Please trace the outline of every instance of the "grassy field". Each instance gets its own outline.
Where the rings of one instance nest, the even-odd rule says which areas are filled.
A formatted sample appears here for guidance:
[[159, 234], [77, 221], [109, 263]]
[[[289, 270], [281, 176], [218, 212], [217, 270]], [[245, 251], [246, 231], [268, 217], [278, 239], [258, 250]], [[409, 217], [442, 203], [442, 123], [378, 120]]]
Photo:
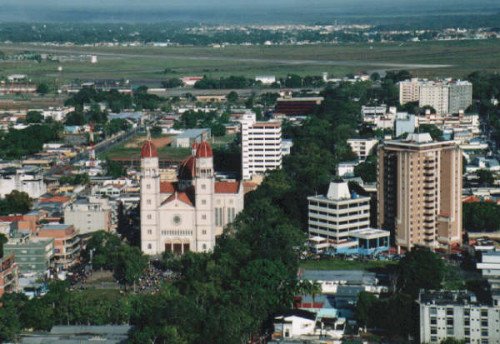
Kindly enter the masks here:
[[[191, 75], [209, 75], [215, 77], [231, 75], [244, 75], [250, 77], [260, 74], [270, 74], [278, 76], [284, 76], [289, 73], [316, 75], [327, 72], [334, 76], [343, 76], [348, 73], [379, 71], [387, 69], [409, 69], [416, 75], [423, 77], [444, 76], [463, 77], [475, 70], [482, 70], [490, 72], [500, 71], [500, 40], [471, 41], [353, 44], [301, 46], [231, 46], [221, 49], [206, 47], [48, 47], [24, 45], [0, 45], [0, 51], [11, 53], [27, 50], [48, 53], [59, 56], [74, 56], [75, 59], [60, 63], [56, 62], [0, 61], [0, 76], [16, 73], [25, 73], [35, 80], [49, 80], [56, 83], [77, 79], [128, 79], [137, 84], [148, 84], [152, 86], [160, 86], [160, 81], [168, 77]], [[96, 54], [99, 60], [98, 64], [90, 64], [89, 59], [81, 60], [75, 57], [81, 54]], [[57, 71], [58, 66], [64, 67], [62, 72]], [[167, 74], [162, 73], [166, 68], [170, 69]]]
[[357, 261], [342, 260], [338, 259], [331, 259], [329, 260], [308, 260], [300, 262], [300, 268], [311, 270], [367, 270], [382, 269], [389, 266], [397, 264], [397, 261], [369, 261], [365, 262]]

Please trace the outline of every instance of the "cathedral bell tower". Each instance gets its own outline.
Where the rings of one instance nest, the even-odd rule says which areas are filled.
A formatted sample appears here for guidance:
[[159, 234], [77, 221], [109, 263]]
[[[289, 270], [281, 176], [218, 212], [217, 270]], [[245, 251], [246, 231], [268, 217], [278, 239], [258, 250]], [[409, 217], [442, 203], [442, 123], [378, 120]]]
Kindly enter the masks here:
[[214, 250], [215, 242], [215, 237], [216, 233], [215, 229], [214, 208], [214, 187], [215, 181], [213, 161], [213, 153], [210, 144], [203, 140], [201, 143], [194, 146], [196, 163], [195, 168], [194, 185], [195, 189], [196, 225], [196, 239], [198, 252]]
[[150, 255], [154, 255], [161, 252], [160, 242], [159, 219], [159, 213], [158, 209], [160, 205], [160, 185], [159, 162], [158, 154], [156, 146], [152, 142], [148, 132], [148, 138], [144, 143], [141, 150], [141, 195], [140, 206], [141, 228], [141, 249], [143, 253]]

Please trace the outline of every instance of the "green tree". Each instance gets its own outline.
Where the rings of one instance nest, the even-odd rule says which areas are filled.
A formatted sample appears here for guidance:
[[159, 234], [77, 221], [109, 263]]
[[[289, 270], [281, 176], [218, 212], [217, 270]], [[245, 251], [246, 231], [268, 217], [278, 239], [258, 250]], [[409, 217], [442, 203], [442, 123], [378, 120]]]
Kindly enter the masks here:
[[36, 92], [41, 95], [47, 95], [45, 94], [49, 93], [50, 89], [49, 85], [45, 83], [39, 83], [37, 87]]
[[436, 126], [432, 124], [423, 124], [419, 126], [419, 132], [422, 133], [429, 133], [433, 140], [438, 141], [442, 141], [443, 139], [443, 132]]
[[0, 258], [2, 258], [4, 254], [4, 248], [3, 250], [4, 245], [8, 242], [8, 238], [2, 233], [0, 233]]
[[16, 295], [6, 294], [0, 300], [2, 307], [0, 307], [0, 342], [15, 342], [22, 329], [22, 325], [19, 317], [20, 311], [23, 305], [18, 301]]
[[92, 254], [92, 265], [94, 269], [100, 269], [113, 270], [115, 261], [114, 262], [115, 255], [122, 245], [120, 238], [115, 234], [104, 231], [98, 231], [93, 233], [87, 243], [85, 250], [82, 255], [85, 260], [89, 262]]
[[162, 82], [162, 86], [165, 88], [175, 88], [183, 86], [183, 81], [178, 78], [170, 78]]
[[9, 194], [7, 194], [3, 200], [0, 200], [0, 214], [4, 215], [13, 214], [24, 214], [30, 211], [32, 204], [32, 200], [27, 193], [18, 191], [19, 190], [14, 190]]
[[500, 206], [493, 202], [477, 202], [473, 203], [463, 203], [463, 219], [464, 227], [467, 231], [474, 232], [493, 232], [500, 231], [500, 214]]
[[42, 122], [44, 117], [43, 116], [39, 111], [29, 111], [27, 114], [26, 118], [26, 122], [29, 123], [40, 123]]
[[112, 160], [108, 158], [106, 161], [106, 165], [107, 175], [111, 176], [115, 179], [126, 175], [126, 169], [118, 162]]
[[372, 183], [376, 182], [377, 178], [377, 155], [369, 155], [365, 161], [355, 166], [354, 171], [355, 176], [362, 178], [363, 181], [367, 183]]
[[234, 103], [238, 101], [239, 97], [238, 93], [234, 91], [231, 91], [226, 97], [227, 101], [231, 103]]
[[488, 170], [484, 169], [480, 169], [474, 173], [479, 177], [479, 180], [478, 181], [481, 186], [491, 186], [494, 184], [495, 180], [495, 179], [492, 172]]
[[285, 78], [284, 83], [285, 87], [292, 88], [301, 88], [303, 82], [302, 77], [296, 74], [290, 74]]
[[371, 293], [366, 292], [362, 292], [358, 294], [355, 313], [356, 319], [361, 326], [368, 326], [369, 322], [371, 321], [370, 316], [371, 309], [378, 300], [376, 296]]
[[148, 265], [148, 258], [144, 256], [139, 248], [122, 245], [115, 253], [113, 258], [114, 262], [113, 274], [116, 280], [126, 288], [128, 286], [134, 286], [135, 291], [135, 284], [145, 271]]
[[151, 136], [154, 137], [160, 137], [162, 134], [162, 128], [159, 126], [155, 126], [151, 128]]
[[432, 289], [436, 290], [440, 289], [444, 276], [445, 270], [445, 266], [442, 259], [436, 254], [426, 249], [415, 249], [406, 254], [400, 261], [398, 265], [398, 290], [410, 295], [415, 299], [418, 295], [420, 289]]
[[215, 123], [211, 125], [211, 132], [213, 136], [217, 137], [221, 137], [225, 135], [226, 134], [226, 130], [225, 126], [221, 123]]

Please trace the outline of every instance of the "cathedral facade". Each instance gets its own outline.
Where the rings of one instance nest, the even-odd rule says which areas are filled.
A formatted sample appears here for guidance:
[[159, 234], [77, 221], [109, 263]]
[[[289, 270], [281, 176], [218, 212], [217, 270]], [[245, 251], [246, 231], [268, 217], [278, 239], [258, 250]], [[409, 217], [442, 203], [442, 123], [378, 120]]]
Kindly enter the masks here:
[[141, 151], [141, 200], [140, 205], [141, 227], [141, 248], [144, 253], [150, 255], [156, 255], [167, 251], [177, 254], [182, 254], [189, 251], [200, 252], [210, 251], [214, 248], [216, 237], [222, 233], [224, 226], [232, 222], [238, 213], [243, 210], [244, 203], [243, 184], [239, 181], [217, 181], [215, 177], [212, 148], [209, 143], [204, 141], [192, 146], [192, 155], [181, 163], [178, 172], [178, 182], [160, 181], [158, 150], [149, 138], [143, 145]]

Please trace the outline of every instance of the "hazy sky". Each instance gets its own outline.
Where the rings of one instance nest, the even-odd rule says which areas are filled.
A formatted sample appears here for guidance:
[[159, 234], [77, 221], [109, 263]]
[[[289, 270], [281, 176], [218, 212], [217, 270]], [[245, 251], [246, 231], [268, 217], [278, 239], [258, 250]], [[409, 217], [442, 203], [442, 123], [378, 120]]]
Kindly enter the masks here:
[[489, 12], [494, 13], [500, 11], [500, 1], [496, 0], [0, 0], [0, 21], [87, 21], [128, 20], [133, 21], [184, 20], [207, 21], [256, 21], [285, 18], [295, 21], [309, 21], [317, 16], [319, 20], [335, 16], [355, 15], [368, 16], [372, 15], [413, 14], [417, 12], [422, 14], [451, 13], [466, 13], [470, 11]]

